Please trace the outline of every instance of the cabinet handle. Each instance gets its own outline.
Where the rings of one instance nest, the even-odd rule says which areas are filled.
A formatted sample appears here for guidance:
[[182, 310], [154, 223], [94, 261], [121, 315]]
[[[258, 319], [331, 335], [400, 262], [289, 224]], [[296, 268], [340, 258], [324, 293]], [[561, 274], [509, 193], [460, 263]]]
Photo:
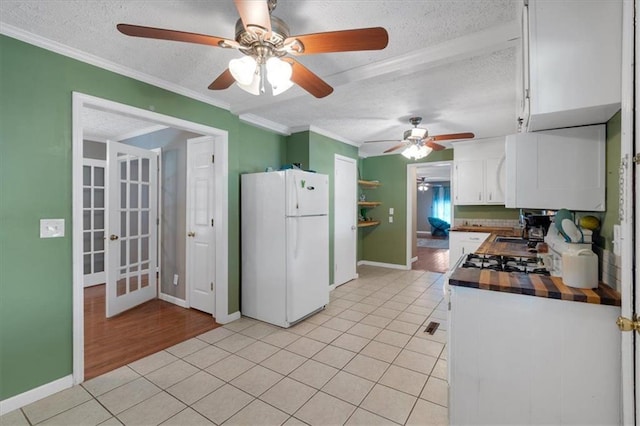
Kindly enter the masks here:
[[480, 238], [478, 237], [470, 237], [469, 240], [476, 241], [480, 240]]
[[490, 191], [489, 196], [489, 201], [493, 200], [492, 199], [492, 194]]
[[480, 191], [479, 194], [478, 201], [482, 200], [481, 199], [482, 194]]

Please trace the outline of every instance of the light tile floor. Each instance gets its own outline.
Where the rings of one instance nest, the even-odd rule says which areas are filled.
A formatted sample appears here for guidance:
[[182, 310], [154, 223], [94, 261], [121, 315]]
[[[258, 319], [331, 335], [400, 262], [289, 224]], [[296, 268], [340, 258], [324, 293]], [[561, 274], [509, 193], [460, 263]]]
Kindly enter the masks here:
[[[283, 329], [248, 318], [241, 319], [69, 389], [0, 417], [1, 426], [38, 424], [61, 425], [287, 425], [376, 425], [381, 424], [448, 425], [447, 411], [446, 308], [443, 299], [443, 276], [437, 273], [418, 271], [399, 271], [367, 266], [359, 268], [359, 278], [335, 289], [330, 295], [330, 304], [323, 311], [288, 329]], [[435, 334], [429, 335], [423, 330], [431, 320], [441, 323]]]

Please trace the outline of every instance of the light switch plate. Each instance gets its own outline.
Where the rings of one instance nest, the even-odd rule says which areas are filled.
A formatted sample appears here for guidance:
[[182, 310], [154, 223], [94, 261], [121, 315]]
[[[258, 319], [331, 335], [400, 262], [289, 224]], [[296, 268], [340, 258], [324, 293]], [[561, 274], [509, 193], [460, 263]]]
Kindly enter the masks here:
[[389, 209], [389, 215], [393, 215], [394, 213], [394, 208], [392, 207], [390, 208]]
[[389, 216], [389, 223], [393, 223], [393, 216]]
[[53, 238], [64, 237], [65, 233], [65, 226], [64, 219], [40, 219], [40, 238]]

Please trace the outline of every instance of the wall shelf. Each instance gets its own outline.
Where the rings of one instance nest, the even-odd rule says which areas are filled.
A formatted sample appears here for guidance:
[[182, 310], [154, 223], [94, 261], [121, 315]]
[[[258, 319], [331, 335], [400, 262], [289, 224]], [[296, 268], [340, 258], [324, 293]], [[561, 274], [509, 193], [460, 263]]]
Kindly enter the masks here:
[[358, 204], [359, 207], [366, 208], [372, 208], [381, 205], [381, 202], [373, 201], [359, 201]]
[[378, 187], [382, 184], [378, 181], [358, 180], [358, 183], [363, 189], [376, 188]]
[[380, 224], [380, 221], [359, 221], [357, 226], [360, 228], [376, 226]]

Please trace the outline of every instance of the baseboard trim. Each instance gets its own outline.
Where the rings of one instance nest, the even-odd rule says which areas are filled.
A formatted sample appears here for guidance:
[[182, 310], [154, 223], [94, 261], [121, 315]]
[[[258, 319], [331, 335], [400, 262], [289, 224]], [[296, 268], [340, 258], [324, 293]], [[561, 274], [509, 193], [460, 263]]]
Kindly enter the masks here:
[[188, 308], [189, 307], [187, 304], [186, 300], [185, 300], [160, 292], [159, 295], [159, 299], [160, 299], [184, 308]]
[[220, 324], [226, 324], [239, 319], [241, 318], [241, 313], [240, 311], [236, 311], [236, 312], [226, 315], [218, 317], [217, 315], [215, 318], [216, 322]]
[[417, 255], [415, 258], [414, 256], [411, 260], [411, 263], [415, 263], [418, 259]]
[[335, 290], [336, 287], [338, 287], [334, 284], [330, 284], [332, 285], [329, 285], [329, 290], [330, 292]]
[[3, 415], [61, 391], [73, 387], [73, 375], [69, 375], [45, 384], [25, 392], [0, 401], [0, 415]]
[[382, 267], [393, 269], [407, 270], [411, 269], [405, 265], [399, 264], [394, 264], [379, 262], [370, 261], [364, 260], [360, 260], [362, 261], [358, 261], [358, 266], [364, 265]]

